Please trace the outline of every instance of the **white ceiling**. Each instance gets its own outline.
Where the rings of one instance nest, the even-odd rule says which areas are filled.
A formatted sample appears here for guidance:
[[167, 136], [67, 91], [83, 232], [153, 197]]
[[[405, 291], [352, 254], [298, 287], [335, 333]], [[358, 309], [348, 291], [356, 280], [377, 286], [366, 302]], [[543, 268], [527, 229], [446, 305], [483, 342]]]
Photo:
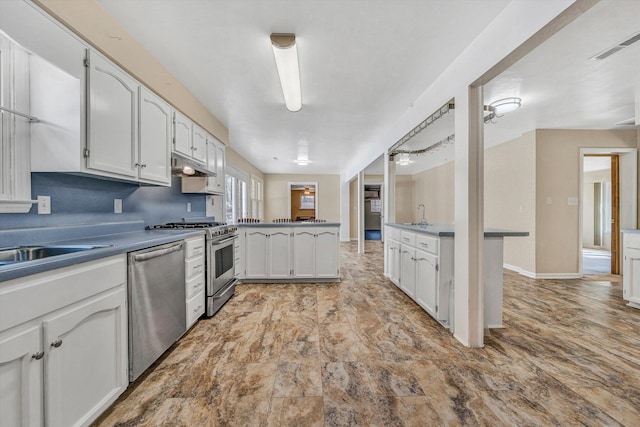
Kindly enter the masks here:
[[[599, 62], [590, 58], [640, 32], [640, 0], [603, 0], [484, 87], [485, 105], [505, 97], [522, 97], [522, 107], [485, 126], [485, 148], [508, 141], [534, 129], [634, 129], [634, 126], [616, 124], [636, 117], [635, 104], [640, 101], [640, 41]], [[454, 149], [451, 145], [435, 153], [415, 158], [411, 165], [397, 167], [398, 174], [409, 174], [416, 173], [453, 160]], [[412, 148], [433, 144], [444, 134], [454, 131], [453, 114], [441, 123], [442, 128], [434, 131], [432, 136], [427, 131], [419, 134], [420, 141], [411, 140]]]
[[[265, 173], [340, 173], [354, 157], [367, 152], [367, 141], [388, 129], [412, 103], [509, 2], [509, 0], [295, 0], [99, 0], [104, 7], [217, 117], [228, 127], [231, 147]], [[274, 32], [292, 32], [296, 34], [302, 84], [303, 109], [293, 114], [285, 108], [268, 36]], [[293, 160], [306, 154], [311, 162], [306, 166], [298, 166]]]

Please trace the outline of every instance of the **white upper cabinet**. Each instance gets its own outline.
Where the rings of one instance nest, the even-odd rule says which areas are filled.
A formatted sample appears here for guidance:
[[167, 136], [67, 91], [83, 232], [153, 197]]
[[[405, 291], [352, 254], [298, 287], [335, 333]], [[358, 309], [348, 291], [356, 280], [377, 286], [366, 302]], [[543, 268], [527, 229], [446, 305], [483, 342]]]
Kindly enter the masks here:
[[29, 56], [27, 52], [0, 33], [0, 106], [6, 110], [0, 111], [0, 213], [13, 213], [28, 212], [31, 207], [30, 160], [30, 123], [28, 119], [11, 111], [29, 115], [30, 111], [29, 78]]
[[221, 142], [214, 138], [213, 141], [215, 149], [216, 155], [216, 162], [215, 173], [216, 171], [215, 184], [216, 192], [224, 195], [225, 185], [225, 177], [226, 155], [226, 150], [225, 145]]
[[138, 163], [140, 180], [146, 182], [170, 185], [170, 155], [171, 133], [171, 110], [168, 104], [144, 87], [140, 87], [140, 100], [139, 109], [140, 113], [139, 128], [139, 158]]
[[137, 101], [138, 83], [114, 65], [93, 51], [89, 51], [88, 76], [89, 83], [88, 102], [88, 114], [87, 125], [88, 129], [87, 154], [87, 167], [96, 170], [134, 178], [138, 176], [137, 150], [138, 144], [138, 105]]
[[192, 146], [192, 155], [193, 159], [201, 163], [206, 163], [207, 158], [206, 143], [207, 139], [207, 135], [205, 131], [197, 125], [193, 124], [192, 129], [193, 129]]
[[173, 151], [188, 157], [192, 157], [192, 122], [185, 116], [179, 112], [174, 111], [174, 140]]

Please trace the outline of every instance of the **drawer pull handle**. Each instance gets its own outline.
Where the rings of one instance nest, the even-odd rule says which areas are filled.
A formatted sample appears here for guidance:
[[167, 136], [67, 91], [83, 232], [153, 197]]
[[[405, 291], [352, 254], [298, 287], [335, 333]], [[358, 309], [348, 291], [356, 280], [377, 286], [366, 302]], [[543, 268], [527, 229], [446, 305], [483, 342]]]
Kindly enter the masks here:
[[32, 358], [36, 360], [38, 360], [42, 359], [44, 355], [44, 351], [40, 351], [32, 355]]
[[60, 339], [54, 340], [51, 344], [52, 347], [57, 348], [61, 346], [62, 344], [62, 340]]
[[193, 312], [193, 313], [197, 313], [202, 307], [202, 305], [200, 305], [194, 309]]

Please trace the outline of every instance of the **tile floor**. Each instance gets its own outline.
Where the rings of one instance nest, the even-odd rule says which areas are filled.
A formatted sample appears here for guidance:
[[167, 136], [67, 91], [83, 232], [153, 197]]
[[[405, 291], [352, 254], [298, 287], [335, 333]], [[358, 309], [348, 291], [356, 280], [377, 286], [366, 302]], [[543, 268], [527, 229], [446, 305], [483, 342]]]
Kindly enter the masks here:
[[368, 253], [360, 256], [352, 243], [341, 244], [341, 284], [240, 284], [233, 299], [212, 319], [201, 320], [95, 422], [95, 426], [336, 426], [340, 425], [415, 426], [458, 425], [498, 426], [597, 425], [640, 426], [640, 311], [626, 307], [621, 298], [620, 276], [590, 276], [582, 280], [532, 280], [507, 271], [505, 275], [504, 330], [494, 330], [482, 349], [466, 349], [382, 275], [382, 251], [380, 242], [367, 242]]

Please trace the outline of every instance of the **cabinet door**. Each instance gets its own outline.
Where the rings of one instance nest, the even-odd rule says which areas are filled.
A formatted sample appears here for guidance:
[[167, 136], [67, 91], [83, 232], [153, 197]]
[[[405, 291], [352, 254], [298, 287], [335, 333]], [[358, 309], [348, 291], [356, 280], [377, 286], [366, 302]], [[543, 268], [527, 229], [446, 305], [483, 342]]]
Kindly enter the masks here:
[[300, 229], [296, 230], [294, 228], [293, 255], [293, 260], [294, 277], [299, 278], [311, 278], [315, 277], [315, 261], [316, 257], [315, 252], [315, 230]]
[[267, 278], [267, 230], [258, 230], [249, 228], [246, 232], [245, 237], [245, 265], [246, 273], [245, 278]]
[[388, 278], [395, 284], [399, 286], [400, 282], [400, 250], [398, 242], [394, 240], [387, 240], [386, 244], [387, 248], [386, 252], [387, 272]]
[[629, 247], [625, 247], [624, 252], [624, 263], [623, 286], [623, 298], [635, 304], [640, 304], [640, 250]]
[[416, 250], [416, 290], [415, 299], [428, 313], [434, 317], [436, 316], [438, 274], [437, 267], [437, 256], [421, 250]]
[[145, 88], [141, 86], [140, 92], [139, 151], [139, 175], [141, 180], [166, 185], [170, 185], [170, 165], [169, 161], [170, 155], [171, 125], [171, 111], [169, 105]]
[[55, 313], [43, 321], [46, 353], [45, 362], [45, 416], [48, 425], [59, 426], [83, 425], [91, 422], [117, 398], [128, 384], [127, 366], [127, 329], [126, 294], [124, 289], [119, 289], [114, 292], [79, 303]]
[[406, 247], [402, 244], [401, 249], [400, 263], [401, 265], [401, 277], [400, 284], [403, 291], [412, 298], [414, 298], [415, 292], [415, 279], [416, 275], [415, 256], [415, 250]]
[[224, 193], [225, 185], [225, 176], [226, 154], [226, 149], [224, 145], [220, 142], [216, 140], [215, 142], [216, 160], [216, 171], [217, 175], [216, 178], [216, 182], [217, 192]]
[[188, 157], [192, 157], [192, 149], [191, 151], [192, 143], [192, 122], [187, 117], [176, 111], [174, 111], [174, 140], [173, 151]]
[[193, 159], [201, 163], [205, 164], [207, 159], [207, 149], [206, 142], [207, 138], [206, 133], [203, 129], [198, 126], [194, 124], [192, 128], [193, 129], [192, 142], [192, 155]]
[[89, 82], [88, 103], [88, 151], [87, 167], [93, 169], [134, 178], [138, 177], [137, 158], [138, 136], [137, 127], [138, 119], [137, 108], [137, 99], [138, 85], [132, 78], [112, 64], [91, 50], [89, 56], [89, 67], [88, 78]]
[[0, 427], [26, 427], [43, 425], [42, 410], [43, 386], [43, 368], [41, 348], [41, 329], [39, 324], [23, 331], [13, 333], [11, 331], [0, 336]]
[[290, 258], [291, 250], [291, 240], [290, 230], [286, 228], [284, 229], [275, 229], [271, 230], [268, 238], [269, 254], [269, 269], [268, 276], [272, 278], [289, 278], [291, 274], [291, 262]]
[[321, 278], [333, 278], [339, 276], [339, 269], [338, 250], [339, 246], [338, 239], [338, 229], [321, 228], [317, 228], [316, 233], [316, 240], [315, 271], [316, 277]]

